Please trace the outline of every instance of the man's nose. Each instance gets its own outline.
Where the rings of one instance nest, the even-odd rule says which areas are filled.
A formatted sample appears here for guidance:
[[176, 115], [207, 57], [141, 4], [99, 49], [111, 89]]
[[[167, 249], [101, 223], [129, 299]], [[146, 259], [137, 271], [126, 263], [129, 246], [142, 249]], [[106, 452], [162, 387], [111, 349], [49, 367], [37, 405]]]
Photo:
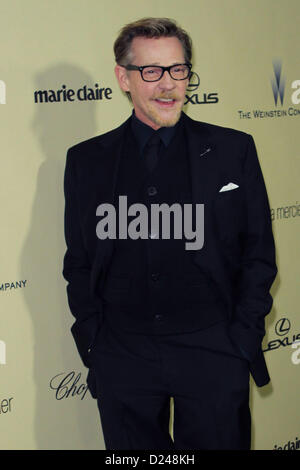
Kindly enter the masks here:
[[159, 84], [160, 88], [171, 90], [172, 89], [176, 86], [176, 84], [175, 80], [172, 79], [168, 71], [166, 70], [165, 70], [163, 75], [159, 81]]

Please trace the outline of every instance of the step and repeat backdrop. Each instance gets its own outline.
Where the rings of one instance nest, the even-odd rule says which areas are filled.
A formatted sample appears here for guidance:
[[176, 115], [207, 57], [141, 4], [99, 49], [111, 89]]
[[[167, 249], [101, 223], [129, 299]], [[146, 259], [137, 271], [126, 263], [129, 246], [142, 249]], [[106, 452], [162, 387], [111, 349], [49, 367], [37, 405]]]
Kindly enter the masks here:
[[145, 16], [171, 17], [190, 33], [194, 47], [193, 69], [195, 73], [186, 97], [185, 112], [193, 118], [251, 133], [255, 140], [269, 196], [279, 272], [272, 289], [274, 305], [266, 320], [265, 354], [272, 381], [259, 390], [251, 380], [251, 405], [253, 429], [252, 449], [300, 449], [300, 329], [299, 242], [300, 200], [299, 183], [300, 169], [299, 140], [300, 108], [299, 1], [295, 0], [193, 0], [186, 2], [175, 0], [25, 0], [0, 0], [0, 127], [1, 264], [0, 270], [0, 449], [105, 449], [97, 406], [86, 385], [86, 369], [80, 361], [70, 330], [73, 320], [66, 299], [66, 282], [61, 275], [65, 246], [63, 224], [64, 209], [63, 178], [67, 149], [76, 143], [116, 127], [131, 114], [131, 105], [119, 89], [114, 73], [113, 41], [124, 24]]

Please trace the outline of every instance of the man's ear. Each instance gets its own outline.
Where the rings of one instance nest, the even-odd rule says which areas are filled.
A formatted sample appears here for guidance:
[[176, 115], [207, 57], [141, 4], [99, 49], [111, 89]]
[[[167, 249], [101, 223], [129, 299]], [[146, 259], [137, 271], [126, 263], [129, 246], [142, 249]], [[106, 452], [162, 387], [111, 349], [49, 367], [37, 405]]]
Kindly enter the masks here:
[[115, 74], [118, 81], [120, 87], [124, 92], [128, 92], [129, 90], [129, 82], [127, 72], [127, 70], [123, 67], [119, 65], [116, 65], [114, 71], [115, 69]]

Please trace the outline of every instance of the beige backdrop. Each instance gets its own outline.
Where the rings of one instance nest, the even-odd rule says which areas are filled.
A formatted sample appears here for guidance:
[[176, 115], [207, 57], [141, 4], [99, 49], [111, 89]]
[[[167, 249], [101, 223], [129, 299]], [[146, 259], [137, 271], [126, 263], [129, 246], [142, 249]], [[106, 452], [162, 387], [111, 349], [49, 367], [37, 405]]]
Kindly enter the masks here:
[[[277, 251], [279, 274], [273, 288], [274, 306], [267, 320], [267, 335], [264, 342], [272, 383], [258, 390], [251, 381], [251, 405], [253, 420], [253, 449], [300, 448], [300, 408], [299, 404], [300, 370], [300, 344], [291, 345], [300, 335], [299, 308], [299, 226], [300, 214], [299, 169], [300, 76], [299, 61], [299, 0], [191, 0], [187, 2], [176, 0], [62, 0], [0, 0], [0, 51], [1, 185], [0, 342], [0, 448], [5, 449], [105, 449], [96, 404], [85, 388], [86, 370], [80, 361], [69, 330], [73, 320], [68, 308], [64, 280], [61, 274], [65, 246], [63, 232], [63, 175], [67, 148], [75, 143], [106, 131], [120, 124], [131, 112], [127, 99], [119, 91], [113, 70], [114, 64], [112, 44], [120, 28], [127, 22], [146, 16], [165, 16], [174, 18], [191, 33], [194, 44], [194, 70], [201, 78], [201, 86], [192, 90], [185, 110], [193, 118], [246, 131], [254, 135], [269, 194]], [[281, 69], [281, 81], [275, 86], [284, 90], [283, 104], [279, 96], [276, 106], [271, 82], [275, 80], [273, 61], [277, 61], [277, 70]], [[84, 87], [102, 90], [102, 100], [84, 100]], [[53, 91], [64, 90], [69, 101], [53, 102]], [[47, 95], [38, 91], [48, 91], [48, 103], [39, 101]]]

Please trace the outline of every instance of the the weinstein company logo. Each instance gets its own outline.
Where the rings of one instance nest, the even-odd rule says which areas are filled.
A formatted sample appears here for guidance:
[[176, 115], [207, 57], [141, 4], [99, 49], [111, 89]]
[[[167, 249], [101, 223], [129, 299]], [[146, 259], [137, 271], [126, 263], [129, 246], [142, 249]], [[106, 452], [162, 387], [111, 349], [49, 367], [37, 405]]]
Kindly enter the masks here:
[[0, 80], [0, 104], [6, 104], [6, 85], [4, 81], [2, 80]]
[[[282, 61], [277, 59], [273, 61], [273, 73], [271, 77], [271, 87], [275, 105], [275, 109], [269, 109], [267, 110], [258, 108], [250, 110], [239, 110], [238, 113], [240, 119], [265, 118], [293, 117], [300, 116], [300, 109], [293, 105], [300, 105], [300, 80], [286, 80], [285, 76], [283, 73]], [[284, 102], [290, 104], [289, 107], [285, 109], [283, 107]]]
[[271, 81], [275, 104], [277, 106], [278, 101], [278, 97], [280, 97], [280, 100], [282, 106], [283, 104], [284, 99], [285, 81], [285, 77], [283, 77], [281, 73], [282, 71], [282, 65], [281, 61], [273, 61], [274, 76]]

